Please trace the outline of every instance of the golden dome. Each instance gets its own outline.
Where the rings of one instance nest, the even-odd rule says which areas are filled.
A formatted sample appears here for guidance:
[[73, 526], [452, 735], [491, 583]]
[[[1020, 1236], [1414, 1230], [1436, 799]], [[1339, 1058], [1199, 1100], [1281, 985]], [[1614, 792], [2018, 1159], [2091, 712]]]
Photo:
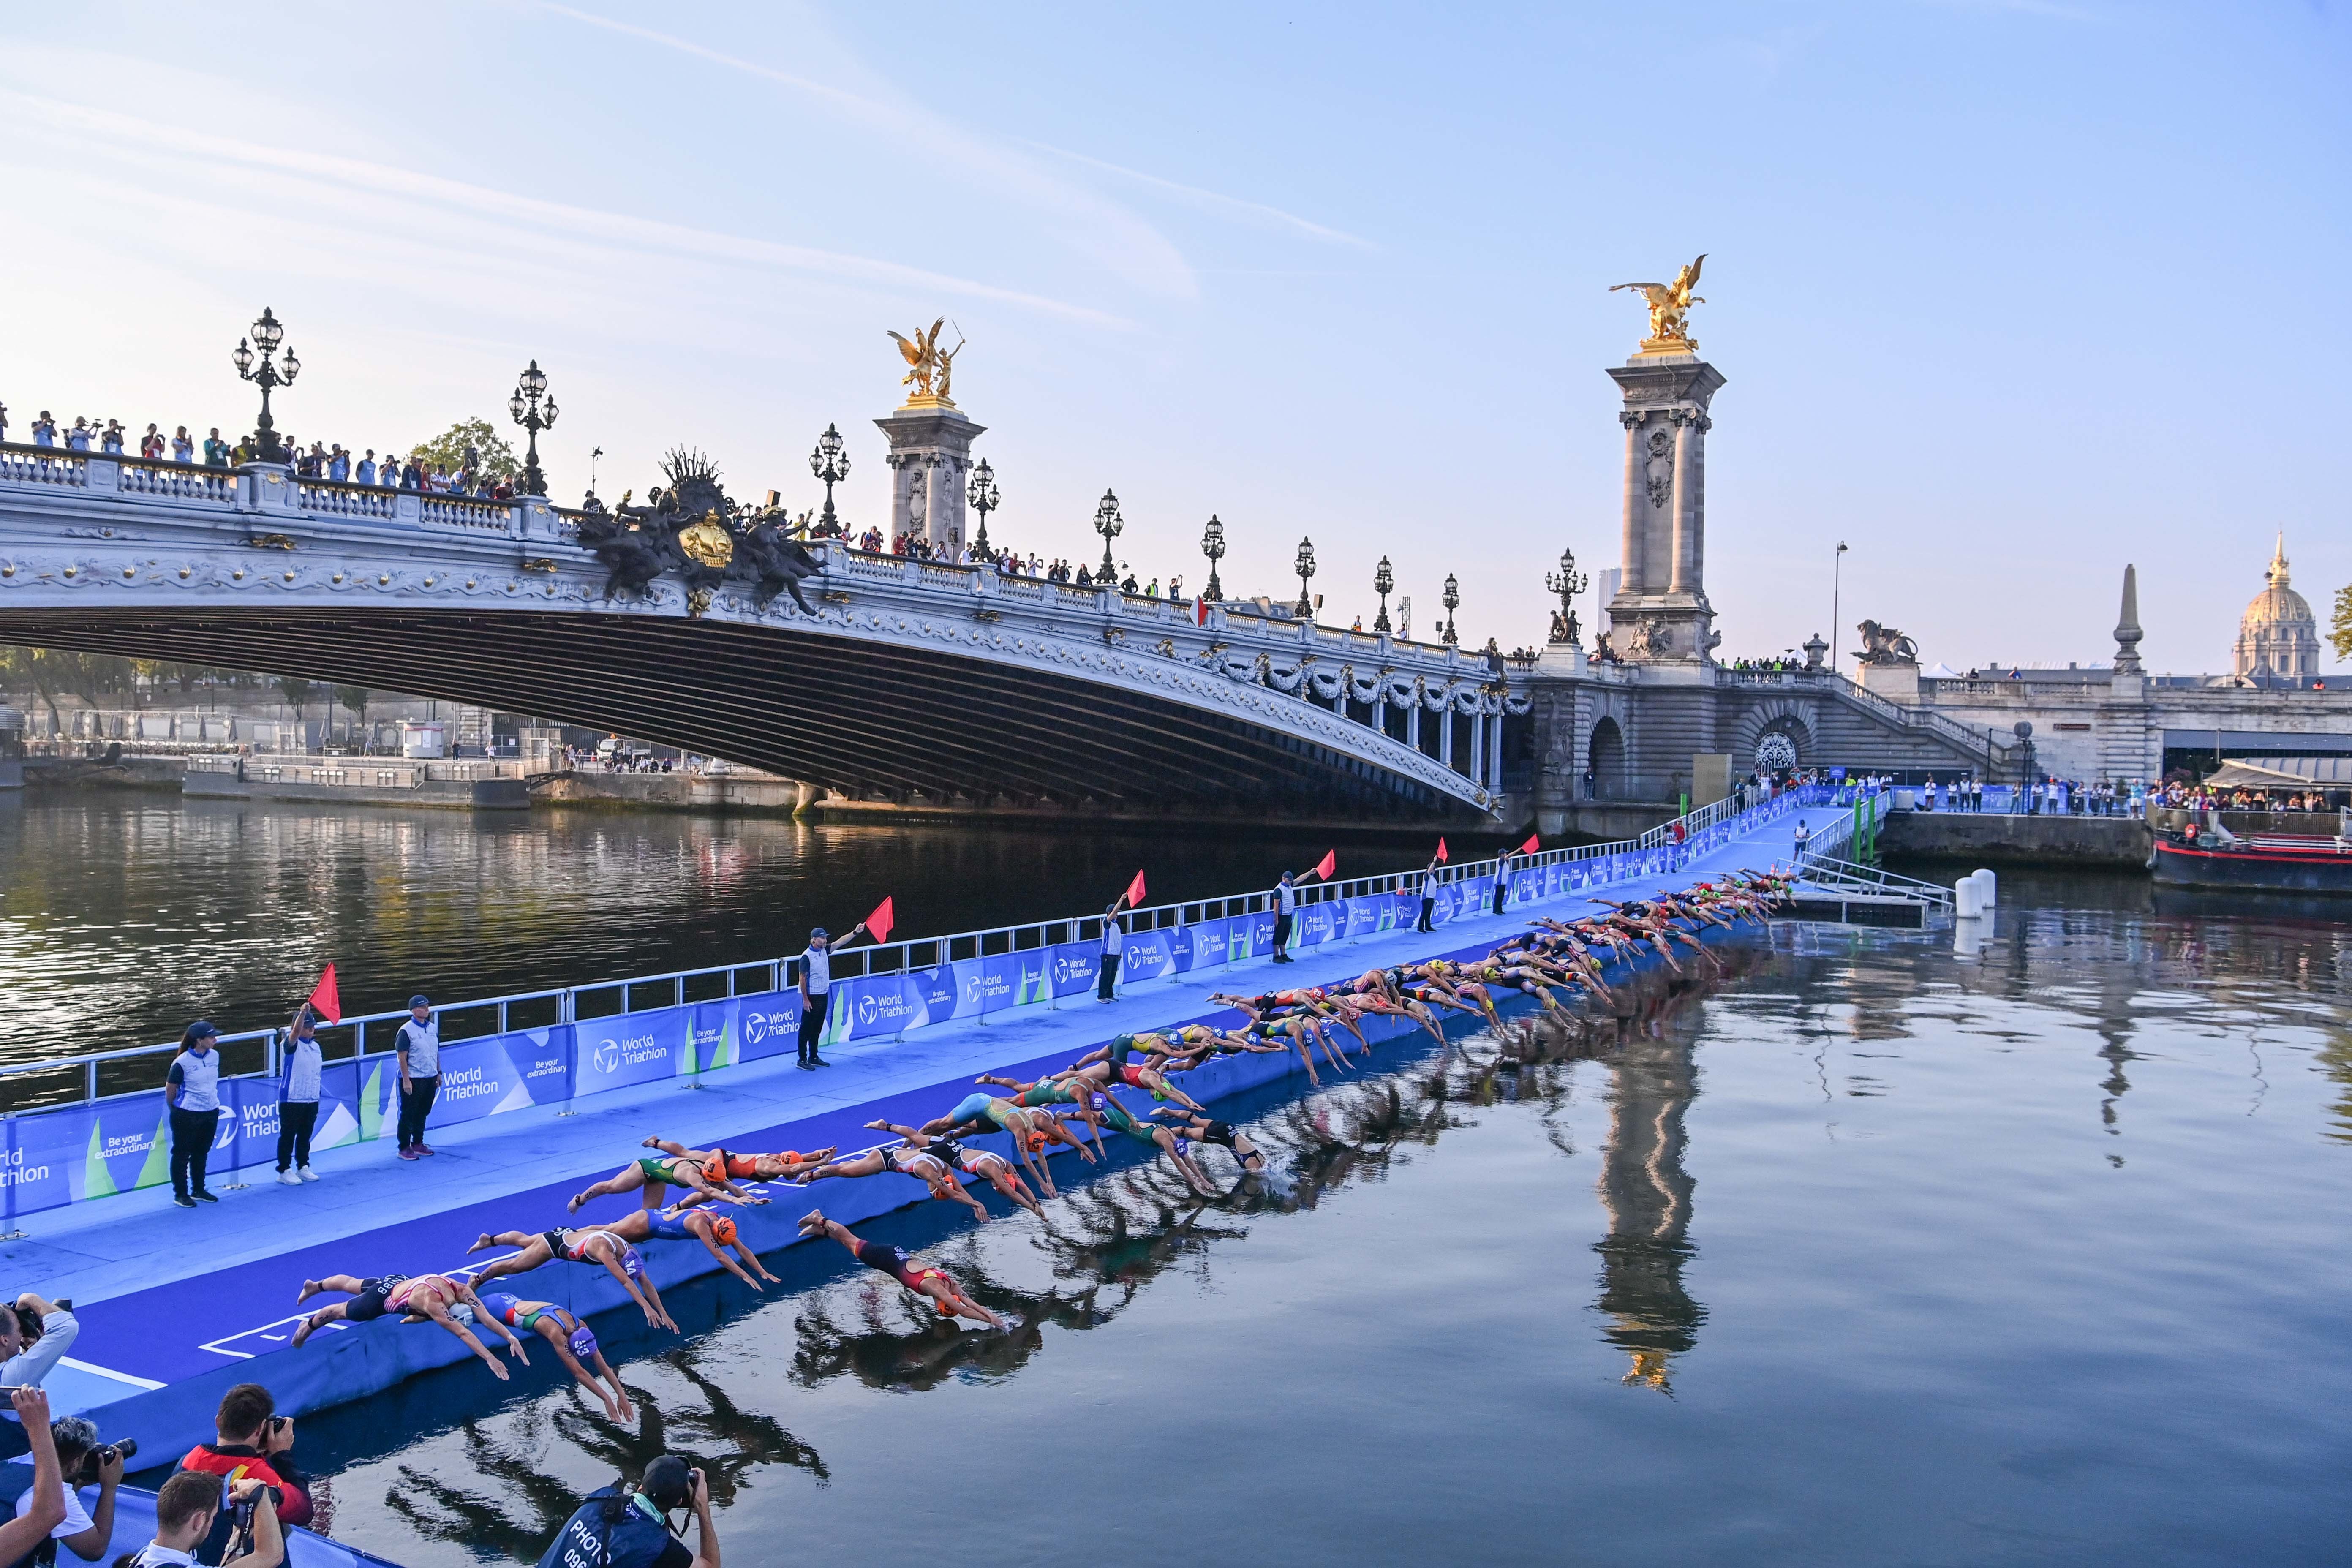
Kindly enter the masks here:
[[2317, 675], [2318, 642], [2315, 617], [2307, 601], [2292, 588], [2282, 533], [2265, 574], [2266, 586], [2249, 604], [2242, 616], [2233, 659], [2235, 674], [2242, 678], [2260, 675], [2301, 678]]

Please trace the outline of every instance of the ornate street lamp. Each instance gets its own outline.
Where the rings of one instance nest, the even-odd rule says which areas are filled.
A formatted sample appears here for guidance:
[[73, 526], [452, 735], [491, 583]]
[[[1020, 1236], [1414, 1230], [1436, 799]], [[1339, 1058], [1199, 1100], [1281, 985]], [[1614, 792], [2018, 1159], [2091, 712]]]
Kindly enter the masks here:
[[992, 561], [994, 556], [990, 547], [987, 535], [987, 516], [999, 505], [1000, 496], [990, 464], [983, 458], [975, 468], [968, 483], [967, 502], [979, 513], [980, 521], [975, 548], [978, 557], [984, 561]]
[[1222, 602], [1222, 590], [1217, 571], [1217, 563], [1226, 552], [1223, 528], [1218, 517], [1213, 514], [1205, 526], [1202, 540], [1203, 555], [1211, 561], [1211, 573], [1203, 596], [1207, 602]]
[[1308, 582], [1318, 570], [1311, 539], [1303, 538], [1294, 562], [1294, 569], [1301, 583], [1301, 595], [1296, 609], [1297, 614], [1301, 619], [1312, 620], [1315, 610], [1307, 587]]
[[291, 350], [287, 348], [279, 363], [271, 363], [283, 340], [283, 329], [268, 307], [251, 326], [250, 348], [244, 338], [231, 356], [241, 378], [261, 386], [262, 403], [256, 433], [257, 460], [271, 463], [287, 463], [291, 457], [278, 442], [269, 406], [269, 393], [274, 387], [292, 384], [301, 366]]
[[1442, 602], [1447, 613], [1447, 617], [1442, 635], [1442, 642], [1448, 645], [1456, 644], [1458, 640], [1454, 622], [1454, 613], [1460, 602], [1458, 582], [1454, 574], [1449, 574], [1444, 584]]
[[537, 434], [555, 424], [559, 411], [555, 401], [547, 390], [549, 383], [533, 360], [520, 375], [509, 405], [513, 422], [526, 429], [530, 438], [526, 462], [519, 487], [523, 494], [544, 496], [547, 492], [545, 477], [540, 467], [536, 446]]
[[823, 537], [834, 537], [839, 535], [840, 528], [833, 500], [833, 487], [848, 476], [851, 465], [845, 454], [844, 442], [834, 424], [829, 423], [826, 431], [819, 437], [810, 460], [813, 474], [825, 485], [825, 499], [818, 530]]
[[1578, 573], [1572, 549], [1563, 549], [1558, 572], [1547, 574], [1546, 584], [1548, 590], [1559, 595], [1561, 607], [1559, 614], [1559, 635], [1551, 640], [1559, 643], [1576, 644], [1580, 641], [1578, 622], [1573, 607], [1573, 599], [1590, 585], [1589, 575]]
[[1374, 627], [1376, 632], [1386, 634], [1392, 631], [1385, 600], [1394, 586], [1391, 565], [1388, 558], [1383, 555], [1375, 572], [1374, 585], [1380, 599], [1380, 606]]
[[1108, 489], [1093, 518], [1093, 528], [1105, 539], [1105, 555], [1097, 574], [1097, 584], [1106, 585], [1117, 583], [1117, 570], [1110, 546], [1112, 541], [1123, 531], [1123, 520], [1115, 494]]

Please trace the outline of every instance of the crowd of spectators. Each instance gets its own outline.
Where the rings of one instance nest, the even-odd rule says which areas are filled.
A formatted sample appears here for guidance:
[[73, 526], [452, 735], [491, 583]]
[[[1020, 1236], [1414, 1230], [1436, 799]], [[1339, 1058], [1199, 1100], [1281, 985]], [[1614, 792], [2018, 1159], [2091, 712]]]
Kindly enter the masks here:
[[[355, 454], [341, 445], [313, 441], [306, 450], [292, 437], [280, 437], [298, 475], [303, 479], [379, 489], [467, 496], [502, 500], [515, 498], [511, 479], [488, 473], [475, 447], [465, 448], [454, 471], [418, 448], [403, 455], [389, 446], [381, 460], [373, 447]], [[257, 459], [259, 450], [250, 434], [230, 443], [215, 426], [200, 442], [182, 425], [168, 437], [152, 422], [135, 444], [139, 458], [225, 470]], [[99, 423], [79, 416], [64, 429], [51, 413], [44, 409], [29, 428], [33, 446], [74, 452], [124, 456], [131, 439], [128, 427], [114, 418]], [[5, 407], [0, 407], [0, 441], [6, 438]]]

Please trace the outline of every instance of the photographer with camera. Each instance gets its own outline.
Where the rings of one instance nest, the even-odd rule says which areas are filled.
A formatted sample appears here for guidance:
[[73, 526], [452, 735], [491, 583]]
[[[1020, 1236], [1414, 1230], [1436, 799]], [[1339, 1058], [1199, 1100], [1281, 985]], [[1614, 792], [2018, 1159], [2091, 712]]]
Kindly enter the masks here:
[[23, 1424], [34, 1467], [34, 1478], [28, 1494], [33, 1500], [22, 1515], [0, 1526], [0, 1562], [14, 1563], [47, 1546], [51, 1531], [66, 1520], [62, 1473], [51, 1433], [48, 1397], [38, 1388], [19, 1386], [8, 1391], [13, 1418]]
[[[266, 1487], [275, 1521], [289, 1526], [308, 1525], [313, 1514], [306, 1479], [292, 1462], [293, 1421], [276, 1415], [273, 1396], [261, 1385], [250, 1383], [235, 1385], [224, 1396], [216, 1413], [216, 1441], [194, 1447], [180, 1463], [180, 1472], [202, 1474], [232, 1483], [252, 1479]], [[211, 1523], [194, 1559], [203, 1564], [221, 1564], [229, 1547], [232, 1524], [230, 1510], [224, 1509]]]
[[236, 1539], [241, 1550], [226, 1559], [224, 1568], [275, 1568], [286, 1559], [284, 1539], [276, 1514], [267, 1505], [266, 1483], [253, 1478], [229, 1482], [224, 1505], [223, 1489], [214, 1476], [184, 1471], [170, 1478], [159, 1490], [156, 1502], [156, 1535], [143, 1549], [117, 1559], [114, 1568], [190, 1568], [201, 1545], [218, 1525]]
[[[635, 1487], [621, 1481], [599, 1489], [571, 1517], [541, 1560], [537, 1568], [719, 1568], [720, 1557], [704, 1472], [677, 1455], [665, 1455], [653, 1461]], [[690, 1555], [683, 1543], [684, 1521], [672, 1524], [669, 1515], [691, 1509], [698, 1529], [698, 1551]]]
[[[83, 1562], [97, 1562], [104, 1553], [112, 1535], [117, 1491], [128, 1459], [137, 1452], [137, 1444], [129, 1439], [101, 1448], [96, 1425], [80, 1415], [56, 1418], [49, 1426], [60, 1473], [57, 1488], [64, 1520], [50, 1530], [50, 1538], [15, 1562], [17, 1568], [47, 1568], [57, 1561], [56, 1542], [62, 1542]], [[94, 1484], [100, 1489], [97, 1509], [86, 1512], [78, 1497], [79, 1488]], [[30, 1489], [17, 1497], [14, 1511], [18, 1519], [27, 1516], [37, 1500]]]
[[8, 1310], [0, 1311], [0, 1386], [39, 1386], [79, 1337], [79, 1324], [68, 1304], [53, 1303], [28, 1290], [18, 1297]]

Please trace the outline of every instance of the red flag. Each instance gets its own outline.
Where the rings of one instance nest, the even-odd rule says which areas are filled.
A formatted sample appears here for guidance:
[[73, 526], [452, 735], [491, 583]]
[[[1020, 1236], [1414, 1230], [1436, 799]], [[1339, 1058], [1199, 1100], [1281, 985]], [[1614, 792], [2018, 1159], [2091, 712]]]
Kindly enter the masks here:
[[1326, 855], [1312, 870], [1318, 879], [1329, 879], [1336, 867], [1336, 851], [1327, 851]]
[[1139, 908], [1143, 903], [1146, 894], [1145, 871], [1139, 869], [1123, 896], [1126, 905], [1130, 909]]
[[1202, 597], [1196, 596], [1194, 610], [1197, 626], [1205, 626], [1208, 618], [1208, 602]]
[[1447, 847], [1444, 839], [1442, 836], [1437, 846], [1434, 860], [1438, 863], [1444, 863], [1448, 861], [1449, 858]]
[[895, 922], [894, 899], [887, 896], [863, 923], [867, 931], [877, 943], [887, 942]]
[[1518, 853], [1525, 855], [1532, 855], [1539, 852], [1539, 835], [1531, 834], [1529, 837], [1519, 848]]
[[334, 965], [331, 963], [325, 968], [306, 1004], [315, 1016], [331, 1023], [341, 1023], [341, 1010], [338, 987]]

